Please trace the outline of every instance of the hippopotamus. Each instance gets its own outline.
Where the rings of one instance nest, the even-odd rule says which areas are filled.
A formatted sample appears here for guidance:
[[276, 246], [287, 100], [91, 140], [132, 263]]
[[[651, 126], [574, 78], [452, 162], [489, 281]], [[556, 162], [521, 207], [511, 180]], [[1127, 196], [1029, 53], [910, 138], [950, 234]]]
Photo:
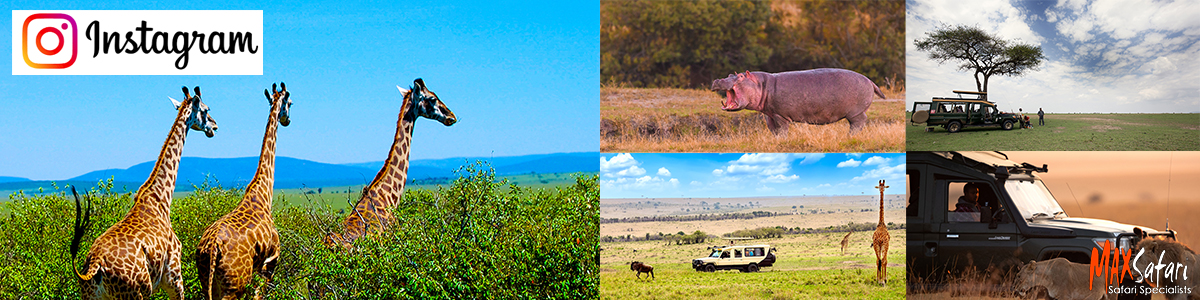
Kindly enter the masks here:
[[886, 99], [879, 87], [865, 76], [850, 70], [829, 68], [821, 68], [812, 70], [781, 72], [783, 73], [748, 72], [732, 74], [725, 78], [714, 80], [711, 89], [725, 95], [726, 99], [721, 108], [726, 111], [738, 111], [744, 109], [759, 111], [764, 115], [769, 129], [776, 134], [786, 133], [790, 121], [818, 125], [833, 123], [847, 118], [850, 128], [850, 135], [854, 135], [866, 124], [867, 118], [866, 111], [873, 101], [875, 95]]

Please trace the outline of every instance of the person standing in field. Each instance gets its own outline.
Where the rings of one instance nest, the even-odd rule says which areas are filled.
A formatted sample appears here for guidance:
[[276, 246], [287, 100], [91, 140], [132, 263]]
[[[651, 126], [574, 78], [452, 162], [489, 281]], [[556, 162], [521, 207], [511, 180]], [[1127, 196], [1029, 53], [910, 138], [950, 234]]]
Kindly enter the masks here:
[[1042, 109], [1043, 108], [1039, 108], [1038, 114], [1039, 120], [1039, 126], [1044, 126], [1044, 113]]

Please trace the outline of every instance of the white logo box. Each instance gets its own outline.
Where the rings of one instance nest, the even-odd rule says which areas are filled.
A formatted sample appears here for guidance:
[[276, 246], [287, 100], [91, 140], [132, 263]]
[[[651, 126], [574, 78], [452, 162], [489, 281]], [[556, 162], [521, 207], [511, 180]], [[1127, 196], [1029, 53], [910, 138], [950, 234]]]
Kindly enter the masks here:
[[[263, 57], [265, 52], [261, 10], [65, 10], [61, 11], [13, 10], [12, 15], [12, 75], [262, 75]], [[105, 42], [116, 32], [119, 41], [109, 44], [107, 54], [104, 50]], [[232, 48], [233, 53], [211, 53], [210, 46], [228, 51]], [[138, 30], [144, 20], [149, 30]], [[181, 58], [183, 49], [186, 49], [186, 65]], [[136, 53], [126, 53], [132, 46], [136, 46]], [[125, 49], [120, 53], [115, 53], [117, 46]], [[40, 33], [42, 37], [40, 46], [37, 37]]]

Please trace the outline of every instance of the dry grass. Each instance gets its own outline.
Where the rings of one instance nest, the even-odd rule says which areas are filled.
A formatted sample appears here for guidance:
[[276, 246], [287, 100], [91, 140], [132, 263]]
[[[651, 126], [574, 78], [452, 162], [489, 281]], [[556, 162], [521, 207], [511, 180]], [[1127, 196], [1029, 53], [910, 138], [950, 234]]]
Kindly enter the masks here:
[[867, 112], [869, 121], [857, 135], [849, 136], [849, 123], [844, 120], [828, 125], [791, 124], [786, 135], [775, 136], [767, 129], [761, 113], [753, 111], [725, 112], [720, 109], [722, 99], [715, 92], [700, 90], [676, 89], [646, 89], [601, 87], [601, 152], [864, 152], [902, 152], [905, 139], [903, 88], [885, 90], [888, 100], [876, 100]]
[[[820, 228], [843, 225], [848, 222], [863, 223], [878, 223], [878, 196], [796, 197], [730, 198], [654, 199], [601, 199], [600, 212], [602, 218], [615, 218], [694, 214], [746, 213], [754, 211], [789, 212], [806, 214], [765, 217], [749, 219], [731, 219], [715, 221], [683, 221], [600, 223], [600, 236], [632, 235], [636, 236], [655, 235], [659, 233], [672, 234], [681, 231], [689, 233], [698, 230], [711, 234], [718, 235], [744, 229], [781, 226], [789, 228]], [[885, 221], [897, 224], [904, 222], [904, 198], [899, 195], [886, 195]], [[712, 203], [720, 202], [723, 208], [719, 211], [701, 210], [700, 201], [705, 201], [710, 208]], [[762, 206], [736, 208], [737, 203], [745, 205], [752, 202]], [[690, 209], [691, 213], [682, 213], [681, 209]], [[811, 210], [817, 210], [821, 213], [811, 214]], [[862, 209], [873, 209], [864, 213]]]

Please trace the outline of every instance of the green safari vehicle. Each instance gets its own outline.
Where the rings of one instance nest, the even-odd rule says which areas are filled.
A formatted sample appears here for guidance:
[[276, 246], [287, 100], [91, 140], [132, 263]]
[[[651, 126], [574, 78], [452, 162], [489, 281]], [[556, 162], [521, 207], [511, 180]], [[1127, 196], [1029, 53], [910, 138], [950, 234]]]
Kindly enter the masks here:
[[[933, 97], [931, 102], [915, 102], [912, 111], [911, 122], [915, 124], [925, 123], [928, 131], [932, 131], [933, 127], [940, 126], [952, 133], [958, 132], [967, 127], [998, 127], [1009, 130], [1019, 127], [1024, 122], [1019, 114], [1000, 112], [995, 103], [987, 100], [987, 92], [962, 91], [954, 90], [960, 96], [956, 98], [946, 97]], [[970, 98], [965, 95], [975, 96]]]

